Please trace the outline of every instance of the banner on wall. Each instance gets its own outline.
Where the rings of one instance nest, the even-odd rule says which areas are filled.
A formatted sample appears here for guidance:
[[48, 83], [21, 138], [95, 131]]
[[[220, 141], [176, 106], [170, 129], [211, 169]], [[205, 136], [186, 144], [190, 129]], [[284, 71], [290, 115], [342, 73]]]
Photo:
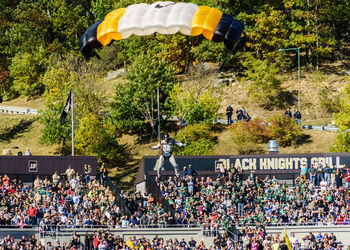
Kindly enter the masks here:
[[[346, 166], [350, 166], [350, 153], [340, 153], [338, 154], [318, 154], [286, 155], [258, 155], [248, 156], [250, 155], [242, 156], [175, 156], [176, 161], [180, 169], [184, 166], [192, 165], [195, 170], [202, 171], [213, 171], [217, 172], [222, 164], [227, 170], [234, 166], [236, 168], [240, 167], [244, 170], [274, 170], [278, 171], [291, 170], [300, 170], [301, 166], [305, 165], [309, 166], [313, 165], [318, 166], [334, 166], [338, 168]], [[143, 158], [145, 171], [154, 171], [158, 158], [155, 156], [147, 156]], [[170, 163], [166, 161], [164, 169], [171, 171], [172, 169]]]

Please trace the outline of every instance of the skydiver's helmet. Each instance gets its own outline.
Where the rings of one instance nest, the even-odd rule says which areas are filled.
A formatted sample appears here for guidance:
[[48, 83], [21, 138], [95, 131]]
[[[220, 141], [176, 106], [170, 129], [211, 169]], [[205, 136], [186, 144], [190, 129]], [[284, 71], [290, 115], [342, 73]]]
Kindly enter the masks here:
[[169, 134], [165, 133], [164, 136], [164, 140], [167, 141], [168, 141], [170, 137]]

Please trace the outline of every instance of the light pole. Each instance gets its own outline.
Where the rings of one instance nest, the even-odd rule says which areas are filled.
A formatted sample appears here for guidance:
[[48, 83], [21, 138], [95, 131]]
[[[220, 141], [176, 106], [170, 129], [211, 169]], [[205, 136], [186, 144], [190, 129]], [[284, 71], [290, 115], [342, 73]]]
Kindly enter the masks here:
[[300, 113], [300, 47], [296, 47], [298, 48], [292, 48], [280, 49], [276, 50], [279, 52], [284, 51], [295, 50], [297, 51], [298, 63], [298, 110]]

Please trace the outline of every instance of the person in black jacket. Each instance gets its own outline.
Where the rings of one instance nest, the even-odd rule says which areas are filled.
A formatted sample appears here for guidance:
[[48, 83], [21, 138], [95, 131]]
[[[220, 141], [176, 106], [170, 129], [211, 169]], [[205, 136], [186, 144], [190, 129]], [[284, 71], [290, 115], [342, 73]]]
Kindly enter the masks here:
[[228, 107], [226, 109], [227, 120], [227, 124], [230, 125], [232, 123], [232, 119], [233, 109], [229, 104]]
[[292, 118], [292, 111], [291, 113], [290, 108], [287, 108], [287, 109], [284, 114], [285, 115], [291, 118]]
[[299, 110], [296, 110], [294, 114], [294, 117], [296, 121], [300, 126], [301, 123], [301, 114]]

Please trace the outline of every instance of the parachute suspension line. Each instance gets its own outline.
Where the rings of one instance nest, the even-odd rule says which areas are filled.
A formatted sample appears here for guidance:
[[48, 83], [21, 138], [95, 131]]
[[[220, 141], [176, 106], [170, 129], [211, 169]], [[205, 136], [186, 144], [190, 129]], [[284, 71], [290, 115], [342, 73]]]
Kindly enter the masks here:
[[186, 56], [185, 70], [185, 74], [187, 74], [189, 70], [189, 66], [190, 56], [192, 44], [192, 37], [188, 37], [187, 35], [186, 40], [187, 49]]
[[222, 62], [219, 67], [219, 70], [222, 70], [227, 58], [229, 53], [226, 53], [226, 54]]

